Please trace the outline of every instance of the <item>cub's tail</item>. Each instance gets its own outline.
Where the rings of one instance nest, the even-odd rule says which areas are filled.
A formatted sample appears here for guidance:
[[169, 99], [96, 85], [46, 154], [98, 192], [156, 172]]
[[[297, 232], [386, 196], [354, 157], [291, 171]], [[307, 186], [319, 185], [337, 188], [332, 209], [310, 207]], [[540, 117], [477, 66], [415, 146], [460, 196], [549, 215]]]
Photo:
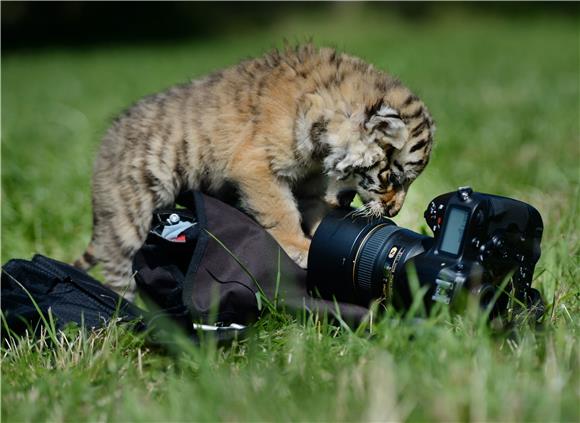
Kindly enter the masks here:
[[94, 256], [94, 246], [92, 240], [82, 256], [77, 259], [73, 264], [73, 266], [79, 269], [84, 271], [88, 271], [98, 263], [98, 259]]

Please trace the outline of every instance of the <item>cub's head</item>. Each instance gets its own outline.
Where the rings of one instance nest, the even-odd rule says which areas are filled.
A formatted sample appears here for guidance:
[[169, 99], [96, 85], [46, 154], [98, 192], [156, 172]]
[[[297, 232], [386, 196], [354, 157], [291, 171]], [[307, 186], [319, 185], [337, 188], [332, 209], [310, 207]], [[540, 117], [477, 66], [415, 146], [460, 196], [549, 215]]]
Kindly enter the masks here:
[[349, 204], [357, 192], [365, 205], [358, 213], [375, 216], [386, 215], [392, 217], [398, 213], [402, 206], [409, 186], [418, 176], [428, 163], [433, 144], [434, 124], [432, 119], [423, 103], [415, 95], [410, 94], [396, 105], [383, 98], [366, 105], [360, 110], [346, 113], [328, 121], [328, 138], [329, 153], [324, 160], [324, 167], [330, 178], [325, 201], [334, 206]]

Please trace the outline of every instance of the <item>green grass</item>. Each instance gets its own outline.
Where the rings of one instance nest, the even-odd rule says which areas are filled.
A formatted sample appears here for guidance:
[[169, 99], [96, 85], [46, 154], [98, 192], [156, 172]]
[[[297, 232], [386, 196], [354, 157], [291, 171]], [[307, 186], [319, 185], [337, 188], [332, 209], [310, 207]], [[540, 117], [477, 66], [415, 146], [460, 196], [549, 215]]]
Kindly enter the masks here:
[[549, 304], [542, 330], [533, 330], [525, 324], [509, 335], [492, 333], [470, 316], [439, 316], [418, 325], [398, 318], [374, 322], [373, 337], [310, 321], [304, 323], [280, 314], [260, 320], [249, 339], [224, 349], [209, 342], [198, 348], [184, 347], [170, 354], [150, 347], [142, 339], [113, 326], [99, 333], [72, 332], [52, 349], [46, 339], [24, 338], [2, 349], [2, 418], [6, 421], [176, 421], [181, 420], [294, 421], [298, 420], [519, 421], [578, 421], [580, 395], [578, 333], [579, 289], [579, 241], [578, 221], [580, 169], [579, 46], [578, 15], [565, 18], [552, 15], [512, 18], [448, 12], [431, 20], [405, 21], [357, 6], [338, 6], [330, 15], [290, 16], [268, 30], [251, 29], [219, 39], [139, 46], [111, 46], [14, 52], [2, 56], [2, 261], [39, 252], [63, 260], [73, 260], [86, 245], [90, 235], [90, 172], [99, 138], [114, 115], [141, 96], [262, 52], [286, 39], [293, 40], [311, 37], [319, 44], [330, 44], [362, 57], [399, 76], [425, 100], [437, 122], [437, 145], [430, 165], [413, 187], [397, 223], [418, 230], [422, 224], [422, 211], [431, 197], [469, 183], [477, 190], [511, 196], [534, 204], [544, 217], [545, 231], [535, 284]]

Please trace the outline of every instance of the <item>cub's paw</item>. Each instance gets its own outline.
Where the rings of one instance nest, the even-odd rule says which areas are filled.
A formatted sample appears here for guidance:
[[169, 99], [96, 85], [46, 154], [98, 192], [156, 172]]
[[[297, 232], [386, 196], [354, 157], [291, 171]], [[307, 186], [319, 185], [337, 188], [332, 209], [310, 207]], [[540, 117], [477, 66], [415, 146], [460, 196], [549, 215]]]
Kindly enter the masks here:
[[275, 230], [270, 232], [289, 257], [299, 266], [305, 270], [307, 267], [308, 253], [311, 241], [305, 237], [296, 235], [296, 234]]
[[307, 267], [308, 255], [308, 248], [301, 247], [292, 245], [285, 248], [287, 253], [297, 265], [304, 269], [308, 268]]
[[302, 252], [304, 251], [299, 251], [301, 252], [297, 252], [290, 254], [290, 256], [294, 261], [297, 265], [304, 269], [307, 269], [308, 255], [308, 251]]

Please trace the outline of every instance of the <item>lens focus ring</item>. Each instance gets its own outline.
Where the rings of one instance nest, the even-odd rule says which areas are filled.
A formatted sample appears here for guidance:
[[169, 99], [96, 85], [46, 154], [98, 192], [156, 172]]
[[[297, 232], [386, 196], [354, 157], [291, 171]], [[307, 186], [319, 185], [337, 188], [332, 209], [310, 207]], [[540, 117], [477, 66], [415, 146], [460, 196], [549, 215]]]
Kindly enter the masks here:
[[381, 250], [390, 236], [396, 231], [402, 229], [395, 225], [383, 226], [368, 235], [366, 242], [363, 241], [358, 253], [355, 265], [356, 267], [356, 280], [354, 282], [364, 293], [372, 293], [373, 274], [378, 256]]

